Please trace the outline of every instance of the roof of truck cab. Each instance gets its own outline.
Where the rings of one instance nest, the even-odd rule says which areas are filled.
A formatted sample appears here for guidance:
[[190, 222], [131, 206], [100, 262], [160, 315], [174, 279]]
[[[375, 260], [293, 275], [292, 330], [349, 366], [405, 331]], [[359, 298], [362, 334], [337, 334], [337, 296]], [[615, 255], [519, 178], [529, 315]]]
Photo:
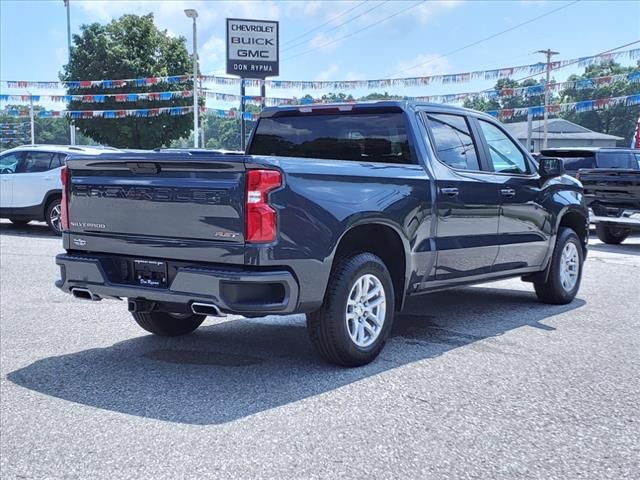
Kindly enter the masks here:
[[279, 113], [291, 111], [305, 111], [336, 109], [347, 111], [353, 109], [380, 108], [397, 108], [403, 110], [410, 110], [426, 108], [431, 108], [443, 111], [462, 112], [480, 114], [484, 113], [472, 110], [462, 107], [446, 104], [438, 103], [422, 102], [406, 100], [382, 100], [378, 101], [369, 101], [330, 103], [301, 104], [297, 105], [287, 105], [264, 108], [261, 113], [261, 117], [268, 117]]

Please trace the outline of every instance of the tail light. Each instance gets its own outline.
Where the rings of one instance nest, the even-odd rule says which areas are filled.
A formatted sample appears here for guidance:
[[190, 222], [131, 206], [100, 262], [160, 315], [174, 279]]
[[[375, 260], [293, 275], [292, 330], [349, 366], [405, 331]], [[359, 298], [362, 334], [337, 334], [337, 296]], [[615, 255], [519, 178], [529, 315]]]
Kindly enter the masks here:
[[255, 170], [248, 170], [246, 177], [246, 198], [245, 209], [246, 213], [245, 236], [245, 241], [252, 243], [268, 243], [275, 240], [277, 231], [277, 216], [276, 212], [268, 203], [268, 193], [274, 189], [280, 187], [282, 183], [281, 172], [274, 170], [270, 170], [259, 169]]
[[62, 167], [60, 172], [62, 185], [61, 212], [61, 229], [64, 231], [69, 229], [68, 204], [67, 192], [68, 188], [68, 183], [69, 175], [67, 167]]

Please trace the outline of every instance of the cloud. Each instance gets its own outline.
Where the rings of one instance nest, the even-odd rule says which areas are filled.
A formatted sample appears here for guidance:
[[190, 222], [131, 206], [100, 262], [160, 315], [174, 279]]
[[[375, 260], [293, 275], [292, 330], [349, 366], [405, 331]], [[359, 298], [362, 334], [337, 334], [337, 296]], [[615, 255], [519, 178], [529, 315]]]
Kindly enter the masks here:
[[317, 33], [309, 42], [309, 48], [312, 49], [318, 50], [322, 52], [329, 52], [334, 51], [338, 47], [340, 42], [335, 42], [336, 36], [332, 35], [327, 35], [323, 33]]
[[339, 68], [337, 64], [331, 64], [327, 69], [322, 71], [315, 77], [315, 81], [323, 81], [332, 80], [336, 78], [336, 75], [339, 70]]
[[212, 35], [199, 50], [200, 70], [205, 73], [209, 73], [218, 70], [224, 69], [224, 61], [226, 57], [226, 45], [224, 39], [215, 35]]
[[402, 77], [423, 76], [444, 74], [451, 71], [451, 66], [447, 58], [436, 54], [428, 53], [426, 54], [420, 54], [413, 58], [399, 61], [393, 71], [399, 72], [394, 77]]

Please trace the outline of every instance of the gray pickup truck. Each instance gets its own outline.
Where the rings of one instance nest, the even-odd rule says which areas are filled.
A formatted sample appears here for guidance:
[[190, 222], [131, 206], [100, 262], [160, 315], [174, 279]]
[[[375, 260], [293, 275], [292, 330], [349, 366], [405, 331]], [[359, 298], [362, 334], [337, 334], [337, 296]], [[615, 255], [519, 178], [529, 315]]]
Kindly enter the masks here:
[[[338, 365], [357, 366], [372, 361], [382, 349], [392, 327], [395, 312], [402, 311], [406, 298], [448, 288], [516, 276], [533, 283], [540, 301], [558, 304], [571, 302], [578, 292], [588, 241], [588, 217], [580, 182], [564, 174], [559, 159], [542, 159], [537, 166], [524, 148], [492, 117], [474, 111], [442, 105], [387, 101], [370, 103], [270, 108], [263, 111], [244, 154], [221, 154], [204, 150], [105, 154], [71, 158], [63, 172], [63, 244], [67, 252], [56, 257], [62, 275], [56, 286], [82, 300], [128, 299], [128, 307], [139, 326], [155, 334], [171, 336], [193, 332], [207, 316], [233, 313], [251, 317], [305, 312], [311, 338], [323, 358]], [[431, 299], [424, 297], [426, 310]]]

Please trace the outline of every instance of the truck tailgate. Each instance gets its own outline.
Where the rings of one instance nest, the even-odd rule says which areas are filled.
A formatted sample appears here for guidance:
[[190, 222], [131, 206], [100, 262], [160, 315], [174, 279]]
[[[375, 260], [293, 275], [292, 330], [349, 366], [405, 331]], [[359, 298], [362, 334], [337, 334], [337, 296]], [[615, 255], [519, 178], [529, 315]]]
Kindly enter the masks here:
[[70, 233], [121, 234], [130, 237], [138, 236], [164, 238], [214, 241], [244, 244], [244, 155], [201, 155], [195, 156], [179, 153], [154, 153], [153, 156], [115, 155], [72, 159], [68, 161], [69, 176], [68, 199]]
[[618, 169], [588, 169], [579, 171], [579, 178], [584, 187], [584, 192], [588, 202], [591, 203], [597, 202], [603, 204], [609, 204], [623, 207], [640, 208], [640, 170]]

